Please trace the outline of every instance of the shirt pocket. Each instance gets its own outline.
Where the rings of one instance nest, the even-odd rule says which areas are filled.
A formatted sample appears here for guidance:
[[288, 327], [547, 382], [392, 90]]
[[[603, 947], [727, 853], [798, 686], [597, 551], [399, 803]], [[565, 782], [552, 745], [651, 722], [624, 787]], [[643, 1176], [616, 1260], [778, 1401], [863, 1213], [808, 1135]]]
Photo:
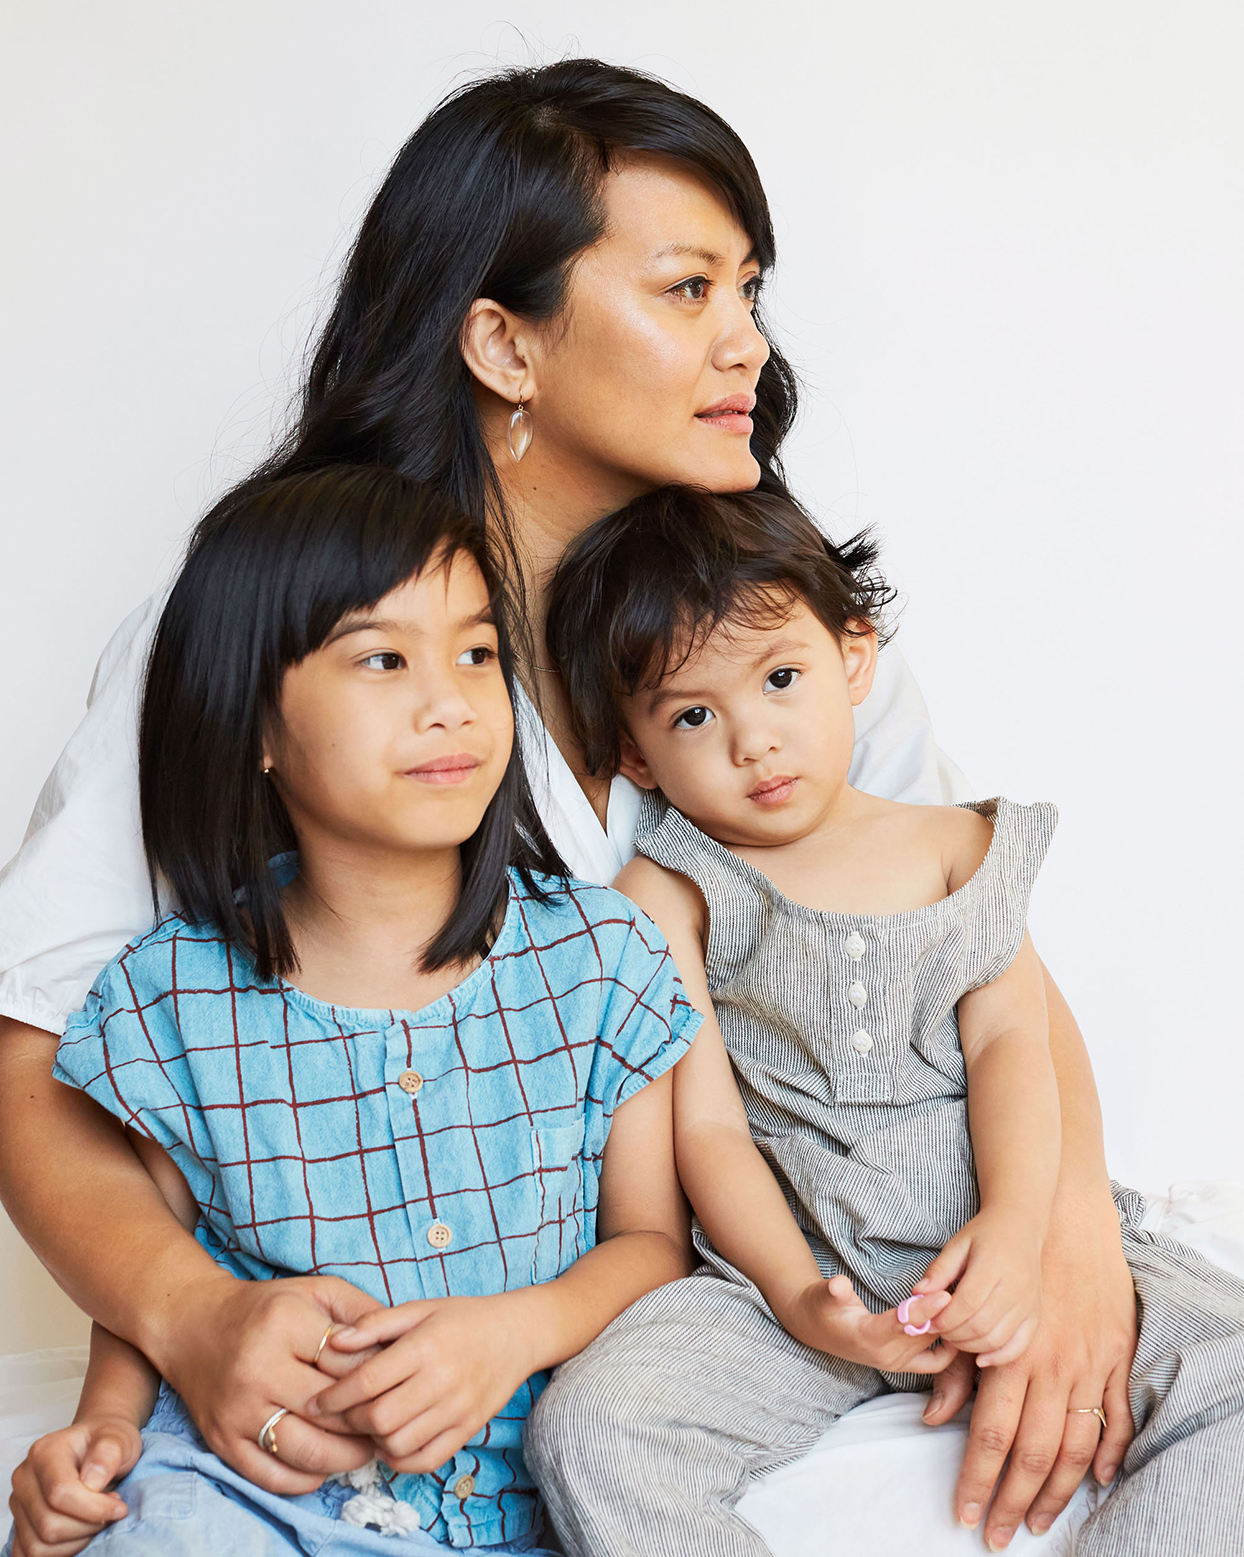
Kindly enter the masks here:
[[585, 1136], [585, 1117], [579, 1117], [568, 1123], [532, 1129], [530, 1136], [537, 1216], [531, 1278], [534, 1284], [554, 1279], [578, 1259], [584, 1251], [584, 1204], [582, 1154]]

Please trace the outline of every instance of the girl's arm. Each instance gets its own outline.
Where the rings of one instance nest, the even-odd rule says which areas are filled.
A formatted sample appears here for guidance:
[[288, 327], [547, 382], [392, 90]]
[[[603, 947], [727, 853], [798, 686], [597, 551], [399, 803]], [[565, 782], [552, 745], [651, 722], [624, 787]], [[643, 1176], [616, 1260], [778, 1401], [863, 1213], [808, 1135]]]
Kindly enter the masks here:
[[125, 1516], [128, 1508], [121, 1498], [105, 1489], [132, 1470], [142, 1450], [140, 1431], [154, 1405], [159, 1377], [141, 1354], [97, 1324], [92, 1326], [90, 1360], [73, 1425], [38, 1438], [13, 1474], [11, 1505], [15, 1527], [15, 1557], [30, 1557], [47, 1550], [66, 1557], [87, 1545], [99, 1530]]
[[383, 1458], [394, 1470], [422, 1475], [439, 1467], [501, 1410], [531, 1373], [552, 1367], [580, 1351], [629, 1305], [656, 1287], [690, 1273], [689, 1220], [674, 1165], [672, 1078], [667, 1071], [622, 1104], [615, 1112], [602, 1161], [596, 1245], [555, 1280], [487, 1297], [456, 1297], [412, 1302], [365, 1317], [348, 1336], [333, 1336], [328, 1349], [352, 1353], [379, 1344], [386, 1348], [319, 1396], [318, 1407], [342, 1414], [355, 1431], [372, 1435]]
[[959, 1349], [975, 1352], [982, 1367], [1018, 1357], [1035, 1332], [1040, 1303], [1042, 1252], [1058, 1174], [1060, 1134], [1057, 1088], [1049, 1051], [1043, 973], [1027, 933], [1017, 956], [1002, 975], [959, 1000], [959, 1032], [967, 1072], [969, 1117], [982, 1210], [947, 1244], [916, 1288], [917, 1292], [945, 1291], [957, 1282], [953, 1300], [936, 1321], [937, 1332]]

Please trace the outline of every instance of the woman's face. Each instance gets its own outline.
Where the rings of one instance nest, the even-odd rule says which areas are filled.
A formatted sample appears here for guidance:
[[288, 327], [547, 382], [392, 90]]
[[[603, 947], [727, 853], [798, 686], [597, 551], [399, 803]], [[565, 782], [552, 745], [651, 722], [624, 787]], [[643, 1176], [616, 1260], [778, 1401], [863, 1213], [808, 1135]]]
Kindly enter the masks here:
[[572, 271], [566, 315], [523, 334], [520, 344], [532, 378], [529, 408], [534, 421], [534, 439], [518, 477], [581, 492], [590, 506], [607, 511], [646, 491], [676, 481], [719, 491], [751, 490], [759, 478], [759, 467], [750, 450], [755, 386], [770, 351], [752, 316], [761, 276], [749, 235], [740, 228], [718, 193], [675, 160], [647, 156], [625, 159], [605, 179], [606, 230], [601, 240], [580, 256]]

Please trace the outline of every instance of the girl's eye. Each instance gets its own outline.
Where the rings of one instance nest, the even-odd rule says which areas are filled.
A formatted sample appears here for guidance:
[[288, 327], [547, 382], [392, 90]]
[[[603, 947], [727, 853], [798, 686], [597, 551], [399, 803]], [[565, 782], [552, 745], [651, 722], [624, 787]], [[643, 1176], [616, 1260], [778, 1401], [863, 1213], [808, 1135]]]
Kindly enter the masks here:
[[456, 663], [460, 665], [478, 667], [486, 665], [496, 658], [496, 650], [484, 645], [476, 645], [465, 651], [459, 656]]
[[712, 721], [715, 717], [711, 710], [702, 706], [696, 706], [683, 711], [675, 720], [673, 728], [693, 729], [702, 727]]
[[386, 671], [391, 671], [403, 668], [404, 664], [403, 656], [394, 651], [378, 651], [365, 657], [358, 662], [361, 666]]
[[672, 294], [680, 295], [689, 301], [703, 301], [706, 297], [710, 283], [707, 277], [701, 275], [688, 278], [669, 289]]
[[758, 273], [741, 284], [740, 290], [745, 299], [753, 304], [758, 300], [764, 285], [763, 277]]
[[790, 667], [782, 667], [770, 673], [766, 680], [764, 689], [777, 691], [789, 689], [799, 679], [800, 671]]

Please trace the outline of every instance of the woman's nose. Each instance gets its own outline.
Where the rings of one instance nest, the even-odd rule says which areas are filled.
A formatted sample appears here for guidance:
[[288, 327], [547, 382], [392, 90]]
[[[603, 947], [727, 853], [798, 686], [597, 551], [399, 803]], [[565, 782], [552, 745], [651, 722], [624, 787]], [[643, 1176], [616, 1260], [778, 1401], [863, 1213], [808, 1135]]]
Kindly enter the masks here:
[[770, 355], [770, 346], [757, 325], [751, 305], [741, 298], [735, 297], [729, 303], [730, 312], [716, 343], [713, 356], [713, 365], [720, 370], [742, 365], [752, 375], [758, 374]]

